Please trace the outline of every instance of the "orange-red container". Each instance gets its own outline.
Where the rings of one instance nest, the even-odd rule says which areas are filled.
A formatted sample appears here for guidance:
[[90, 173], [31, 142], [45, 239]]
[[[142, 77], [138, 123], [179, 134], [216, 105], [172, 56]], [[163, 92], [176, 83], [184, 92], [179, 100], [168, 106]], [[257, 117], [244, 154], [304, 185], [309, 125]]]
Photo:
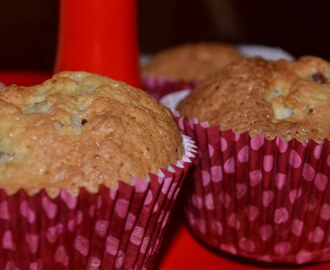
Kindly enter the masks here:
[[94, 1], [88, 0], [60, 0], [59, 23], [59, 32], [55, 68], [55, 72], [66, 70], [83, 70], [101, 74], [110, 77], [114, 79], [123, 81], [136, 87], [140, 87], [139, 52], [137, 38], [137, 25], [136, 0], [98, 0]]

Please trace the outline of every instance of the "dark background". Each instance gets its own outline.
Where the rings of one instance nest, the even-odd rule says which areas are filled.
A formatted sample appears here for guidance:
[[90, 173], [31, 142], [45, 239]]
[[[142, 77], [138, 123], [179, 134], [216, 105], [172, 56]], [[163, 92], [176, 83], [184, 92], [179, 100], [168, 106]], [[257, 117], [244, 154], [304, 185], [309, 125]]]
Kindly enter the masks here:
[[[180, 43], [206, 40], [234, 43], [252, 43], [280, 47], [296, 56], [309, 54], [319, 56], [330, 60], [330, 32], [330, 2], [325, 0], [304, 1], [288, 0], [284, 1], [256, 0], [138, 0], [138, 17], [139, 45], [142, 52], [152, 53]], [[59, 0], [0, 0], [0, 70], [17, 69], [26, 69], [52, 71], [56, 52], [58, 13], [58, 6]]]

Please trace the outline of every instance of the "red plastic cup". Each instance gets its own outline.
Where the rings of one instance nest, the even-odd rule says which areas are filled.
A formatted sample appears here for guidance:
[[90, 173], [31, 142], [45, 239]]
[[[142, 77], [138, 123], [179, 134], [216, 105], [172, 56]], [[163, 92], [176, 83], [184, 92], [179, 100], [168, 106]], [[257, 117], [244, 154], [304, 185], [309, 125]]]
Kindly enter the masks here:
[[136, 0], [98, 0], [94, 1], [88, 0], [60, 0], [59, 31], [55, 68], [55, 72], [66, 70], [82, 70], [96, 73], [107, 76], [114, 79], [123, 81], [136, 87], [140, 87], [139, 52], [137, 38], [137, 27]]

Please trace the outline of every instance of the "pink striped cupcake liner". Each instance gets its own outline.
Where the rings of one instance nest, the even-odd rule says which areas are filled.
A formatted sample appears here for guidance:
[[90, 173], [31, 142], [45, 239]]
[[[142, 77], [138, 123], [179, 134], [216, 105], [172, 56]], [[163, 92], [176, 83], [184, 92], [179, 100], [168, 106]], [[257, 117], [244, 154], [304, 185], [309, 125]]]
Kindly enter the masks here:
[[12, 195], [7, 195], [4, 189], [0, 187], [0, 269], [120, 269], [148, 269], [152, 268], [162, 241], [167, 224], [187, 173], [195, 158], [196, 146], [191, 139], [183, 135], [185, 152], [181, 160], [165, 169], [161, 169], [157, 175], [149, 174], [147, 180], [135, 179], [131, 185], [120, 181], [117, 188], [110, 189], [102, 185], [97, 193], [91, 193], [82, 187], [78, 196], [74, 196], [62, 189], [57, 197], [51, 199], [44, 190], [30, 197], [23, 189]]
[[142, 88], [148, 93], [153, 96], [157, 99], [159, 99], [168, 94], [177, 91], [184, 89], [191, 89], [195, 88], [198, 84], [198, 82], [193, 82], [195, 81], [190, 82], [180, 81], [171, 80], [159, 77], [155, 77], [150, 75], [143, 75], [142, 78]]
[[321, 145], [311, 140], [306, 143], [301, 143], [296, 140], [287, 142], [277, 137], [272, 140], [267, 140], [264, 136], [250, 137], [248, 133], [238, 134], [231, 130], [223, 131], [217, 126], [209, 127], [207, 122], [199, 122], [195, 119], [189, 120], [176, 113], [176, 119], [181, 131], [195, 140], [198, 147], [198, 155], [193, 168], [191, 189], [185, 191], [184, 209], [188, 226], [195, 236], [208, 245], [218, 250], [235, 255], [266, 262], [298, 264], [330, 260], [330, 142], [326, 139]]

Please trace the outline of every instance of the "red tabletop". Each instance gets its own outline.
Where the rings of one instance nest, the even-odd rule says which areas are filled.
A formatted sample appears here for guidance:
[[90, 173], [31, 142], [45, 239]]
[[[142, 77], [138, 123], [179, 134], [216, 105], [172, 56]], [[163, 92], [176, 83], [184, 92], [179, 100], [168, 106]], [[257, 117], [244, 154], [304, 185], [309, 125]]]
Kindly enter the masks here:
[[17, 85], [26, 86], [30, 86], [41, 83], [42, 82], [51, 77], [51, 73], [49, 72], [31, 71], [27, 71], [13, 70], [11, 71], [0, 71], [0, 82], [6, 85], [16, 84]]
[[174, 220], [170, 226], [170, 230], [166, 236], [161, 254], [157, 265], [157, 269], [162, 270], [181, 270], [185, 269], [194, 270], [198, 270], [202, 269], [209, 270], [223, 269], [234, 270], [249, 270], [256, 269], [254, 270], [269, 269], [287, 269], [322, 270], [326, 270], [330, 269], [330, 263], [324, 263], [302, 266], [282, 266], [263, 263], [259, 263], [254, 261], [249, 261], [233, 256], [218, 253], [213, 251], [201, 244], [198, 240], [193, 237], [182, 221], [178, 220]]

